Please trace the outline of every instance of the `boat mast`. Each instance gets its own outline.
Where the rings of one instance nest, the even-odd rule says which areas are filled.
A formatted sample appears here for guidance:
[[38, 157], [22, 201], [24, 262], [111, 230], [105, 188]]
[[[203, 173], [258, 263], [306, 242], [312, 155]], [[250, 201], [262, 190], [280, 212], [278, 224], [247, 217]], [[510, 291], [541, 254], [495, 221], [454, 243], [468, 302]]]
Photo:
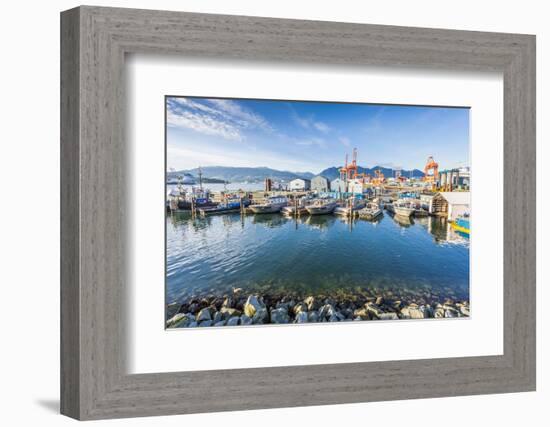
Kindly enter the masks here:
[[202, 192], [203, 187], [202, 189], [202, 171], [200, 165], [198, 169], [199, 183], [199, 187]]

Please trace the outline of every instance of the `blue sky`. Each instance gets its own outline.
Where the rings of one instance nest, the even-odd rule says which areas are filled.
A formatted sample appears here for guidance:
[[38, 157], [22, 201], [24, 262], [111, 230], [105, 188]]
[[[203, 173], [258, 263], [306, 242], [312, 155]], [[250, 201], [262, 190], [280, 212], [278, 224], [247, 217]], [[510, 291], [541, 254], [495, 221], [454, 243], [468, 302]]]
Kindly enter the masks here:
[[464, 108], [425, 107], [409, 106], [282, 101], [226, 99], [182, 97], [168, 97], [166, 102], [167, 114], [167, 166], [178, 170], [195, 168], [199, 166], [266, 166], [274, 169], [317, 173], [328, 167], [343, 165], [346, 153], [350, 153], [355, 146], [358, 150], [358, 164], [366, 167], [379, 166], [423, 169], [427, 158], [432, 155], [442, 168], [469, 166], [469, 110]]

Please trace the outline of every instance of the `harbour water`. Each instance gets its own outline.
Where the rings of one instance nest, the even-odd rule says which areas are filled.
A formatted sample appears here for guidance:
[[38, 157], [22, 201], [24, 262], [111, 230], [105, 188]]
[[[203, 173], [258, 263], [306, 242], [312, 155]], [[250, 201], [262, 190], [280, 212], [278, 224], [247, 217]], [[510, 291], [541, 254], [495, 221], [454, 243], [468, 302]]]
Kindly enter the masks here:
[[249, 293], [261, 288], [262, 292], [276, 292], [280, 289], [299, 291], [303, 295], [314, 295], [337, 290], [352, 290], [358, 288], [387, 288], [436, 295], [438, 299], [469, 300], [469, 240], [452, 230], [445, 219], [436, 217], [414, 218], [408, 222], [398, 221], [385, 212], [377, 222], [347, 219], [331, 215], [297, 218], [289, 218], [279, 214], [249, 215], [232, 214], [192, 218], [189, 213], [167, 213], [166, 240], [167, 258], [166, 303], [181, 303], [191, 298], [199, 298], [203, 295], [222, 295], [230, 289], [240, 288]]

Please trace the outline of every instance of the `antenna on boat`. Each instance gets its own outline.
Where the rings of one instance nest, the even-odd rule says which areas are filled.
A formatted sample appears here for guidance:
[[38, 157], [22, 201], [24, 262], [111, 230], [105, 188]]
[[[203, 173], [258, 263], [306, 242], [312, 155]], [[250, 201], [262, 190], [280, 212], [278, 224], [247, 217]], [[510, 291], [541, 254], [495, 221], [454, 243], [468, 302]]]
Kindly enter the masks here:
[[199, 187], [202, 192], [202, 170], [200, 166], [198, 168], [199, 185]]

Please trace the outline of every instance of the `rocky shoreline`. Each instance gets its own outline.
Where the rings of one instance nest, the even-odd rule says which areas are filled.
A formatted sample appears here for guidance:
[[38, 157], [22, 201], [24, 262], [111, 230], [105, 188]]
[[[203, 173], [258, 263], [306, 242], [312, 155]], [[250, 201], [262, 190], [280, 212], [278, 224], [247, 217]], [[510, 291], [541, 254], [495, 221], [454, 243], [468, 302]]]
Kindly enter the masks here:
[[168, 304], [166, 312], [166, 328], [212, 327], [250, 325], [332, 322], [370, 320], [387, 320], [470, 317], [470, 305], [466, 299], [443, 297], [429, 293], [399, 295], [392, 290], [376, 291], [361, 290], [354, 292], [337, 292], [333, 295], [285, 295], [269, 293], [246, 293], [238, 288], [219, 296], [211, 295], [189, 297], [187, 301]]

